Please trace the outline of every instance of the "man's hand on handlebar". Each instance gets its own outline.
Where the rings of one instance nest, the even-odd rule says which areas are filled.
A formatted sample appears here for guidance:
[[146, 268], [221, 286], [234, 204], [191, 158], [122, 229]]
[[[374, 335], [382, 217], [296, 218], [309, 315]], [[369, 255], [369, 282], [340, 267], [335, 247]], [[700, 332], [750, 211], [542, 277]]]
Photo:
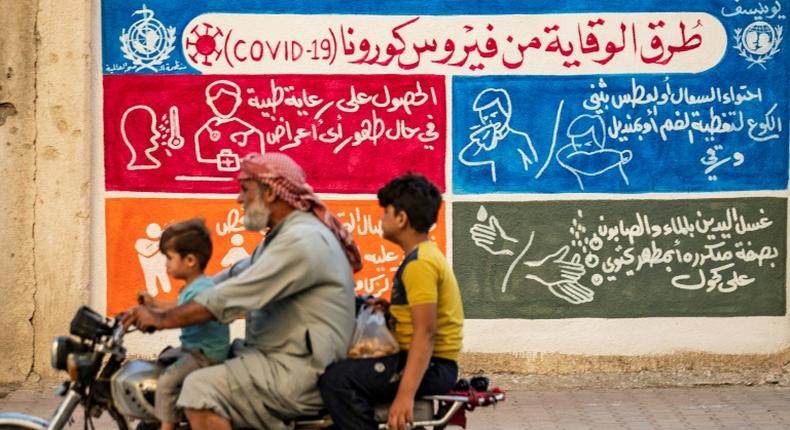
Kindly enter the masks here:
[[150, 306], [154, 303], [155, 299], [153, 296], [146, 292], [142, 291], [138, 291], [136, 294], [137, 303], [140, 305], [146, 305]]
[[163, 316], [161, 312], [146, 306], [134, 306], [125, 313], [121, 321], [125, 331], [128, 331], [131, 326], [135, 326], [142, 331], [149, 333], [161, 329]]

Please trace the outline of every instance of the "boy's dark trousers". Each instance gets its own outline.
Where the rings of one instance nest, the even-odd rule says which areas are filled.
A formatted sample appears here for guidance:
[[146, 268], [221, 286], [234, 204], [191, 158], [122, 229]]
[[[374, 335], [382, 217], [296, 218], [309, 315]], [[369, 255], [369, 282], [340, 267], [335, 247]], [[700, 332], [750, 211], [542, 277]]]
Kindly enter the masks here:
[[[324, 402], [337, 428], [344, 430], [378, 429], [378, 425], [374, 418], [374, 404], [390, 402], [395, 398], [406, 362], [407, 352], [401, 352], [394, 355], [376, 358], [362, 359], [349, 359], [330, 365], [319, 380], [319, 388]], [[417, 398], [427, 395], [444, 394], [451, 390], [456, 382], [458, 371], [456, 361], [432, 357], [417, 393]]]

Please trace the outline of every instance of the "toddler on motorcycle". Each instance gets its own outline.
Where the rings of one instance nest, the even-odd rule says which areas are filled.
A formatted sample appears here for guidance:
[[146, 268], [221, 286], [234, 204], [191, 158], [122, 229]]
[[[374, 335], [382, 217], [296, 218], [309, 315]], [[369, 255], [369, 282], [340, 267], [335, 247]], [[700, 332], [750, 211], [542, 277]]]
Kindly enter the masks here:
[[[160, 356], [160, 361], [164, 364], [171, 363], [162, 372], [158, 380], [155, 401], [155, 409], [157, 417], [161, 422], [161, 430], [173, 430], [179, 421], [183, 421], [183, 413], [175, 406], [185, 378], [193, 371], [224, 361], [228, 354], [229, 344], [229, 326], [215, 321], [210, 321], [205, 323], [182, 328], [180, 337], [181, 345], [177, 348], [167, 347]], [[158, 300], [144, 292], [137, 296], [141, 304], [161, 310], [172, 308], [190, 301], [200, 292], [214, 287], [214, 283], [203, 273], [212, 252], [212, 244], [209, 232], [201, 219], [194, 219], [170, 225], [162, 234], [159, 246], [162, 253], [166, 255], [167, 272], [176, 279], [187, 282], [179, 292], [177, 301]]]

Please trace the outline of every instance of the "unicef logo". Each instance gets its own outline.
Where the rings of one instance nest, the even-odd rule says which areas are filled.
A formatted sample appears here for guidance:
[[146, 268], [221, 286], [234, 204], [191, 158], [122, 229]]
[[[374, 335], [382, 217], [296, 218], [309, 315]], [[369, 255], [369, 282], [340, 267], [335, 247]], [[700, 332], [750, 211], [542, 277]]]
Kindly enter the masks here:
[[741, 43], [748, 52], [754, 55], [764, 55], [770, 52], [774, 45], [776, 38], [776, 34], [772, 26], [762, 21], [758, 21], [752, 23], [745, 28], [741, 37]]
[[143, 5], [142, 9], [135, 11], [132, 15], [142, 15], [142, 18], [135, 22], [128, 29], [123, 29], [120, 37], [121, 49], [125, 58], [131, 61], [137, 67], [135, 71], [146, 69], [156, 72], [158, 66], [168, 59], [174, 48], [176, 31], [174, 27], [166, 27], [158, 20], [154, 18], [154, 12]]
[[775, 26], [763, 21], [756, 21], [751, 23], [743, 29], [737, 27], [734, 31], [735, 44], [734, 48], [739, 51], [740, 56], [743, 57], [750, 63], [748, 69], [757, 64], [765, 70], [765, 63], [773, 58], [780, 50], [780, 45], [783, 35], [783, 26]]

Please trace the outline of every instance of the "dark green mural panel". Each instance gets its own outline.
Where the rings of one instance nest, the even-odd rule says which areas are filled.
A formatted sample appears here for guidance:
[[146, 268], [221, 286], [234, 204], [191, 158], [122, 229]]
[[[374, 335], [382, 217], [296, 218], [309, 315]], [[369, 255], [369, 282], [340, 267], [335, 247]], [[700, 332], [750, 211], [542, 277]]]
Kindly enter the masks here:
[[566, 201], [540, 202], [461, 202], [453, 204], [453, 265], [462, 290], [467, 318], [562, 318], [593, 317], [608, 318], [674, 316], [772, 316], [785, 314], [785, 280], [787, 200], [780, 198], [739, 198], [735, 199]]

